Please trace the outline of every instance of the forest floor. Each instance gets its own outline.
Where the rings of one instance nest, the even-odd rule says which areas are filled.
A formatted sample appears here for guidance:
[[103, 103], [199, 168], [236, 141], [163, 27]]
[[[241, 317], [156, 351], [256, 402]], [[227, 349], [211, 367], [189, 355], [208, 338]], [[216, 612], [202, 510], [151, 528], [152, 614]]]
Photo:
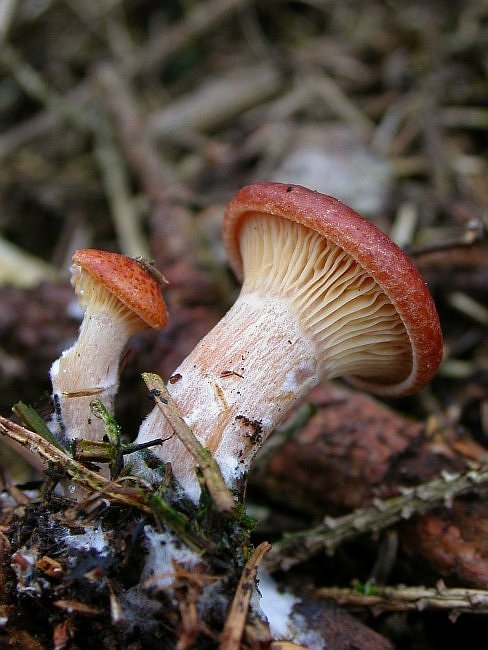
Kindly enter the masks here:
[[[198, 600], [210, 581], [224, 573], [230, 601], [243, 595], [239, 580], [246, 561], [266, 565], [280, 585], [303, 596], [303, 618], [331, 650], [390, 647], [421, 650], [488, 647], [488, 506], [486, 502], [488, 433], [488, 3], [478, 1], [413, 3], [262, 0], [2, 0], [0, 8], [0, 414], [11, 419], [13, 404], [31, 404], [46, 422], [51, 414], [49, 368], [77, 334], [80, 318], [69, 282], [69, 264], [75, 249], [92, 247], [150, 259], [170, 282], [165, 291], [171, 321], [165, 331], [139, 334], [127, 347], [115, 415], [128, 442], [151, 405], [140, 373], [151, 371], [166, 379], [236, 299], [239, 285], [228, 268], [220, 228], [226, 204], [240, 187], [263, 179], [300, 184], [341, 199], [376, 224], [412, 257], [425, 279], [437, 305], [444, 335], [444, 361], [432, 383], [414, 396], [381, 402], [342, 384], [320, 385], [275, 435], [256, 461], [246, 496], [247, 514], [229, 524], [210, 507], [198, 522], [205, 542], [220, 550], [197, 577], [179, 576], [177, 606], [147, 630], [132, 619], [147, 614], [122, 596], [137, 583], [147, 548], [142, 531], [148, 521], [164, 527], [164, 517], [138, 494], [123, 502], [119, 493], [91, 488], [90, 505], [80, 509], [54, 492], [56, 461], [46, 479], [33, 459], [0, 440], [0, 647], [25, 650], [112, 648], [280, 648], [254, 618], [233, 621], [242, 630], [234, 646], [221, 631], [236, 613], [223, 607], [219, 615], [205, 612]], [[59, 530], [103, 526], [113, 552], [96, 558], [94, 541], [71, 566], [73, 551], [59, 548]], [[274, 546], [266, 559], [251, 552], [266, 540]], [[148, 586], [147, 593], [163, 604], [168, 593]], [[31, 430], [24, 411], [17, 405], [15, 420]]]

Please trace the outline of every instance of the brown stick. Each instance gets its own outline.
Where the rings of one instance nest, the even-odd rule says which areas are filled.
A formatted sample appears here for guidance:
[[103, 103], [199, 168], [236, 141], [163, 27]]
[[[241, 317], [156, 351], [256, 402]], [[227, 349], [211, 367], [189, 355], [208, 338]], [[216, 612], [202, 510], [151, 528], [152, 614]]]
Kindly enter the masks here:
[[271, 549], [271, 545], [267, 542], [262, 542], [256, 549], [254, 553], [244, 568], [230, 608], [224, 628], [221, 635], [219, 649], [222, 650], [239, 650], [241, 646], [240, 644], [243, 633], [251, 596], [255, 587], [255, 581], [258, 567], [264, 556]]
[[0, 433], [19, 443], [48, 463], [53, 463], [62, 467], [76, 483], [92, 491], [103, 493], [108, 499], [129, 506], [136, 507], [147, 514], [152, 514], [151, 509], [144, 503], [139, 490], [121, 487], [87, 468], [71, 458], [61, 450], [46, 440], [41, 436], [5, 418], [0, 415]]
[[144, 123], [135, 99], [126, 80], [112, 64], [100, 64], [95, 71], [95, 78], [101, 91], [101, 98], [114, 122], [123, 148], [133, 172], [137, 175], [140, 185], [153, 200], [160, 201], [166, 201], [171, 187], [173, 193], [176, 182], [172, 168], [164, 163], [149, 139]]
[[449, 609], [458, 614], [463, 612], [487, 614], [488, 610], [488, 591], [475, 589], [457, 588], [447, 588], [441, 581], [435, 588], [428, 588], [421, 586], [408, 587], [403, 585], [392, 587], [374, 587], [372, 594], [365, 594], [348, 588], [321, 588], [314, 593], [318, 596], [336, 601], [340, 605], [356, 608], [372, 607], [377, 613], [384, 611], [403, 611], [425, 609]]
[[215, 460], [208, 449], [201, 444], [181, 416], [175, 403], [169, 394], [163, 381], [158, 375], [151, 373], [143, 373], [143, 379], [153, 396], [159, 409], [185, 447], [193, 458], [197, 466], [201, 471], [207, 488], [218, 510], [222, 512], [231, 512], [234, 508], [235, 504], [232, 494], [226, 485]]

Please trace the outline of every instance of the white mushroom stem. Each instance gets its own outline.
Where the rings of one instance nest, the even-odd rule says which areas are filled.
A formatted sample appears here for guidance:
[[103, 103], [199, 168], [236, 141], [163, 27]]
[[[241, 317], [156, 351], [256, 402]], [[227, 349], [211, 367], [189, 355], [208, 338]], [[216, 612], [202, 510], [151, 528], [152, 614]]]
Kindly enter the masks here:
[[[233, 307], [178, 368], [168, 386], [168, 390], [180, 409], [182, 415], [199, 440], [212, 451], [230, 488], [238, 487], [239, 478], [246, 474], [255, 454], [271, 432], [287, 415], [296, 403], [322, 380], [343, 375], [359, 375], [388, 381], [390, 377], [403, 377], [410, 365], [410, 344], [401, 320], [384, 292], [352, 256], [317, 233], [297, 223], [255, 215], [247, 218], [239, 237], [245, 278], [241, 293]], [[198, 499], [199, 489], [192, 461], [180, 442], [174, 437], [154, 449], [163, 460], [171, 462], [176, 477], [193, 500]], [[156, 408], [142, 424], [137, 440], [139, 444], [172, 435], [162, 413]]]
[[[278, 423], [285, 417], [296, 402], [307, 394], [319, 380], [315, 345], [301, 329], [298, 319], [290, 309], [287, 300], [275, 298], [265, 300], [257, 293], [241, 295], [230, 310], [210, 333], [201, 341], [175, 372], [168, 386], [168, 390], [178, 406], [183, 417], [200, 441], [212, 451], [229, 486], [235, 487], [240, 477], [248, 471], [250, 463], [259, 448]], [[200, 492], [194, 469], [194, 462], [176, 436], [153, 449], [165, 461], [171, 462], [176, 478], [193, 500], [197, 500]], [[142, 443], [158, 437], [167, 438], [172, 432], [159, 410], [155, 408], [141, 425], [137, 442]]]
[[100, 399], [109, 412], [113, 412], [113, 405], [119, 382], [119, 362], [121, 354], [130, 334], [127, 323], [114, 317], [113, 313], [96, 311], [88, 307], [81, 325], [78, 339], [74, 345], [63, 353], [61, 357], [52, 364], [51, 371], [51, 380], [58, 413], [61, 419], [56, 428], [70, 440], [81, 438], [92, 440], [101, 440], [105, 433], [102, 421], [91, 413], [90, 402], [95, 398]]

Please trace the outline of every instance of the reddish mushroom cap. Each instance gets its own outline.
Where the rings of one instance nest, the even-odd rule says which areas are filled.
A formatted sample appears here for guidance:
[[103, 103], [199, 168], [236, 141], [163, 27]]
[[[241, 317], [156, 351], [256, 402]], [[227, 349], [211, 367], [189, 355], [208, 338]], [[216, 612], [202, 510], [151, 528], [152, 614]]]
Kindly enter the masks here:
[[382, 289], [397, 311], [408, 335], [412, 351], [412, 366], [407, 377], [400, 382], [389, 386], [355, 378], [353, 382], [360, 387], [385, 395], [400, 395], [412, 392], [429, 381], [437, 369], [442, 357], [442, 335], [438, 317], [433, 300], [419, 272], [401, 249], [376, 227], [347, 206], [336, 199], [301, 186], [270, 182], [264, 182], [247, 186], [238, 191], [227, 207], [223, 227], [223, 238], [232, 268], [238, 277], [242, 279], [242, 261], [239, 241], [240, 229], [246, 217], [258, 214], [271, 217], [279, 217], [296, 222], [319, 233], [349, 254], [365, 269]]
[[166, 305], [161, 292], [160, 286], [156, 279], [135, 260], [123, 255], [96, 249], [82, 249], [75, 252], [72, 259], [74, 264], [78, 266], [100, 284], [138, 317], [148, 328], [161, 329], [166, 325], [168, 318]]

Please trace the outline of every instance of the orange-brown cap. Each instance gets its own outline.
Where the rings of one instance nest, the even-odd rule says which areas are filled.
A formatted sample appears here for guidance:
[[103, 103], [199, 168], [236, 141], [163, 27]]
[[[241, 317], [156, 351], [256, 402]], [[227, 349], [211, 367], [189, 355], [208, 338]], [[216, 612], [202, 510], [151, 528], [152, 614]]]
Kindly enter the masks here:
[[166, 306], [159, 282], [136, 260], [123, 255], [102, 250], [94, 249], [80, 249], [75, 252], [72, 259], [74, 264], [87, 273], [108, 292], [114, 296], [143, 322], [147, 328], [161, 329], [166, 325], [168, 318]]
[[242, 278], [243, 268], [240, 246], [240, 231], [247, 217], [256, 215], [293, 221], [318, 233], [348, 254], [372, 277], [394, 307], [405, 328], [411, 346], [410, 365], [406, 376], [396, 383], [382, 385], [367, 378], [353, 377], [354, 383], [368, 390], [385, 395], [400, 395], [412, 392], [427, 383], [438, 368], [442, 355], [442, 335], [438, 317], [433, 300], [419, 272], [403, 251], [375, 226], [338, 200], [301, 186], [270, 182], [264, 182], [244, 187], [236, 194], [228, 205], [223, 226], [224, 241], [231, 265], [237, 276]]

